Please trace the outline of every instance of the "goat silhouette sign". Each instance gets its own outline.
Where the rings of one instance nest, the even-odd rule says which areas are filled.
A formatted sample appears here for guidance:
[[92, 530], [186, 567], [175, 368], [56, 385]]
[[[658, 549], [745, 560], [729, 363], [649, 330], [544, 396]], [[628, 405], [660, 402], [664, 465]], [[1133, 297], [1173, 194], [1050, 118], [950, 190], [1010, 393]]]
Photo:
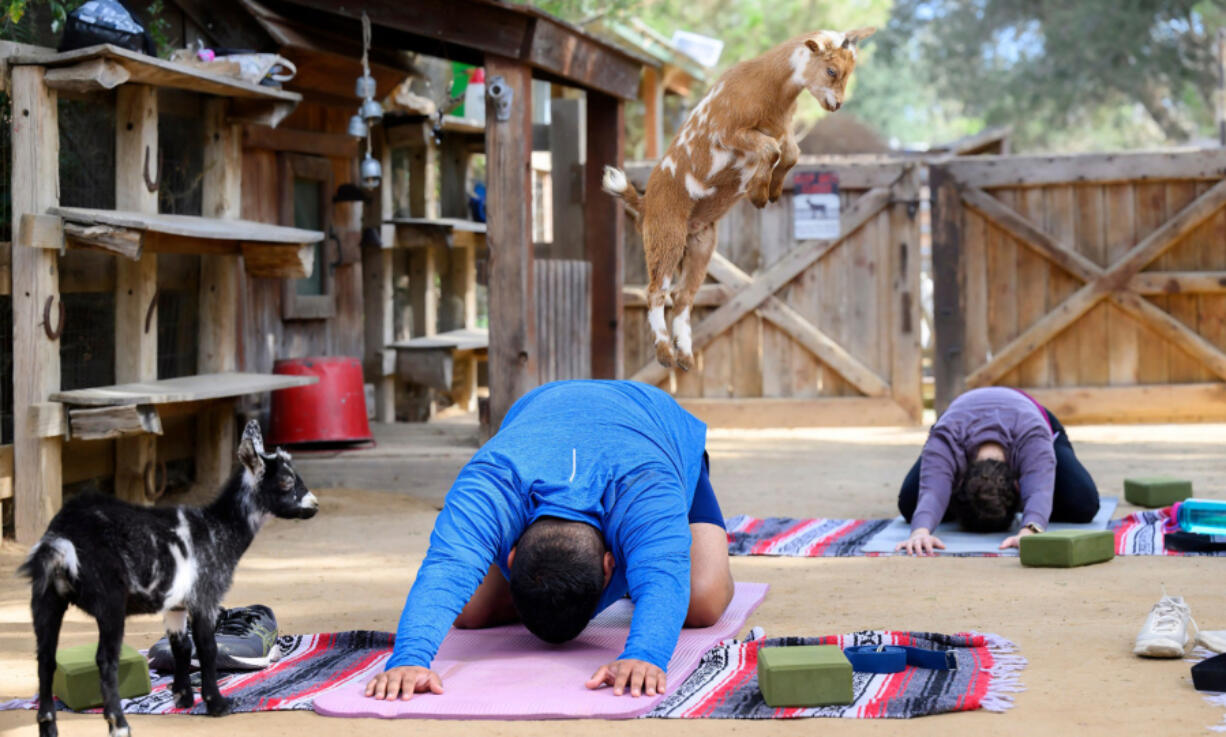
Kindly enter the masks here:
[[812, 239], [831, 240], [838, 238], [840, 234], [840, 204], [838, 182], [838, 173], [831, 171], [799, 171], [794, 174], [794, 193], [793, 202], [794, 236], [796, 240], [808, 240]]

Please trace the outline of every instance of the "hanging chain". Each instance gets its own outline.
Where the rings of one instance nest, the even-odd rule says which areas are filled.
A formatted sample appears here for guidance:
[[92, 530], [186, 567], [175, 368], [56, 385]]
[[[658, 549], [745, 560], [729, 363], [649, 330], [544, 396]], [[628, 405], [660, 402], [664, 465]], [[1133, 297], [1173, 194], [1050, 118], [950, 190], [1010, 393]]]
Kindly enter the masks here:
[[[362, 59], [363, 75], [370, 78], [370, 71], [368, 57], [369, 50], [371, 43], [371, 26], [369, 17], [364, 9], [361, 18], [362, 24], [363, 44]], [[372, 148], [370, 127], [369, 124], [367, 128], [366, 145], [366, 152], [367, 158], [371, 156]]]

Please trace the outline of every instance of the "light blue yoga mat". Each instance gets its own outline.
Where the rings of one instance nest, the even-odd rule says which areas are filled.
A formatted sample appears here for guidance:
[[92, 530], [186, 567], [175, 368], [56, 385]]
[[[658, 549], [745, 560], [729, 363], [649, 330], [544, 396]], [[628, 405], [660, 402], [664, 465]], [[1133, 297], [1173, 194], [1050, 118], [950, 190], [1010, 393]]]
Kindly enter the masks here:
[[[1017, 549], [999, 550], [1000, 543], [1007, 537], [1016, 533], [1020, 526], [1020, 516], [1009, 532], [983, 533], [966, 532], [960, 529], [956, 521], [939, 524], [934, 533], [947, 547], [942, 551], [938, 549], [937, 554], [968, 554], [999, 553], [1003, 555], [1018, 555]], [[910, 526], [901, 515], [865, 543], [862, 553], [893, 553], [896, 546], [910, 536]], [[1052, 523], [1048, 529], [1053, 530], [1079, 529], [1084, 530], [1103, 530], [1107, 528], [1119, 501], [1118, 497], [1102, 497], [1100, 501], [1100, 509], [1092, 521], [1084, 524]]]

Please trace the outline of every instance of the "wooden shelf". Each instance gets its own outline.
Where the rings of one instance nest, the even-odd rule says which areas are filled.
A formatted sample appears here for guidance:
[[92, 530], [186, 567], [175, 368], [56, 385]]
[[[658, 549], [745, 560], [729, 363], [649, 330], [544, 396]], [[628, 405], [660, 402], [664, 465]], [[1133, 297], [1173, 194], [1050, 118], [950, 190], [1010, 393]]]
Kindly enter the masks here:
[[293, 110], [302, 99], [300, 94], [253, 83], [207, 71], [203, 68], [169, 61], [110, 45], [104, 44], [61, 53], [21, 55], [10, 58], [9, 65], [33, 65], [47, 67], [46, 85], [54, 89], [83, 92], [111, 89], [125, 83], [142, 84], [230, 98], [234, 101], [229, 116], [237, 120], [274, 126]]
[[[244, 254], [247, 271], [251, 276], [275, 278], [303, 278], [310, 275], [314, 264], [314, 244], [324, 239], [324, 233], [244, 220], [227, 220], [190, 216], [83, 208], [53, 207], [48, 210], [49, 215], [62, 220], [63, 237], [74, 246], [106, 251], [138, 260], [142, 252], [204, 254]], [[38, 247], [54, 246], [55, 239], [46, 235], [49, 228], [37, 218], [22, 221], [21, 237], [30, 239], [23, 244]]]
[[476, 328], [472, 329], [460, 329], [437, 334], [433, 336], [425, 336], [389, 344], [388, 348], [400, 351], [415, 351], [448, 350], [456, 352], [474, 352], [488, 349], [489, 341], [489, 335], [486, 329]]
[[171, 379], [56, 392], [49, 397], [51, 401], [72, 405], [97, 406], [140, 405], [161, 405], [235, 397], [309, 385], [318, 382], [318, 377], [233, 372], [188, 376]]
[[457, 218], [395, 218], [385, 221], [395, 227], [396, 236], [393, 248], [419, 248], [433, 246], [452, 248], [486, 248], [486, 224]]

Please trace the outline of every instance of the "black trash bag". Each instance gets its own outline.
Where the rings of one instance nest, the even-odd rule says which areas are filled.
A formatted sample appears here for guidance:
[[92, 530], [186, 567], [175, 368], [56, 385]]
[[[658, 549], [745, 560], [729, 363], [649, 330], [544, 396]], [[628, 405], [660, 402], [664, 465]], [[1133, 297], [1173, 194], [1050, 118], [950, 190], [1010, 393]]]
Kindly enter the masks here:
[[60, 40], [59, 51], [67, 51], [102, 44], [109, 44], [156, 57], [156, 48], [150, 33], [116, 0], [90, 0], [69, 14]]

